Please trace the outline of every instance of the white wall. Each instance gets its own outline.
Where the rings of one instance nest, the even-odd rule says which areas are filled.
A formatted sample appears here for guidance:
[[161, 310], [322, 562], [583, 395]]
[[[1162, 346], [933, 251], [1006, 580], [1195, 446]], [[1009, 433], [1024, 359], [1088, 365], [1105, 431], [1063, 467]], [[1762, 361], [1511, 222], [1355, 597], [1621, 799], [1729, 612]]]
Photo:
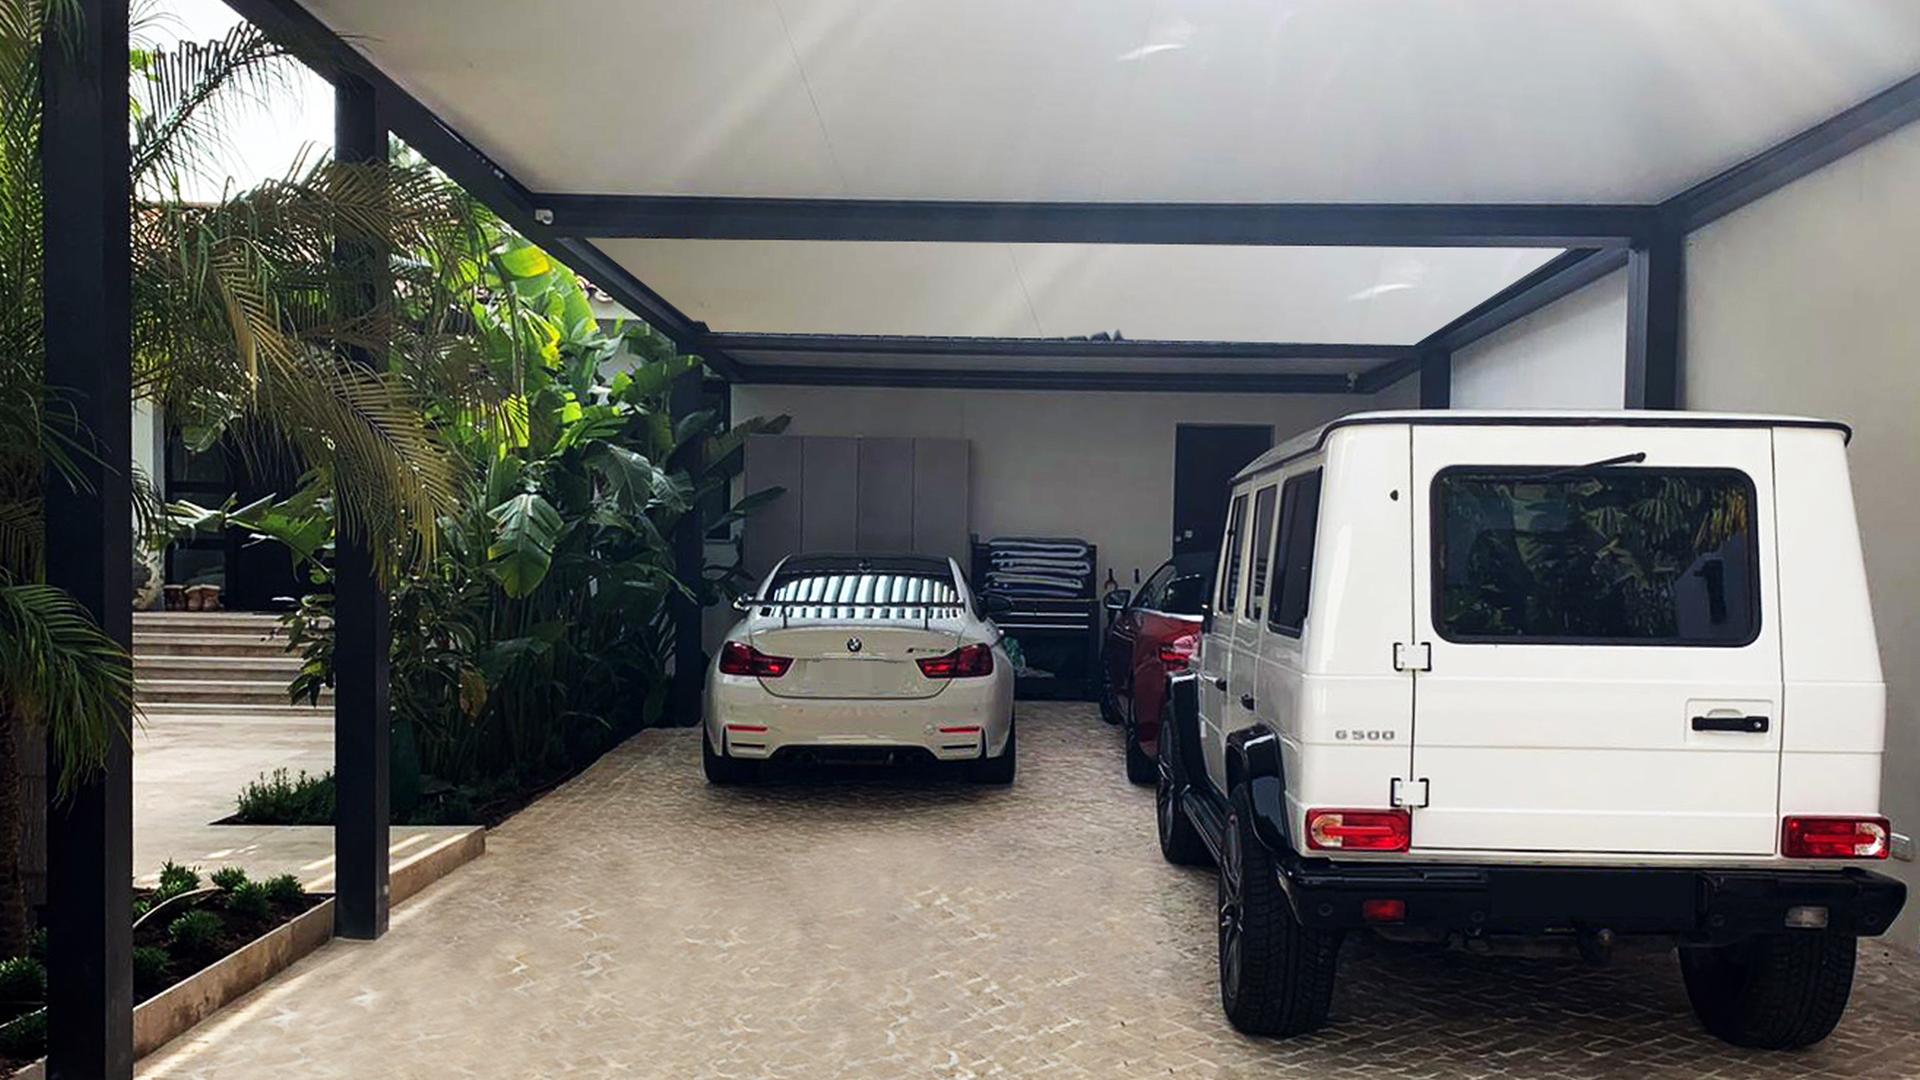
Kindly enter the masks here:
[[1462, 349], [1454, 354], [1451, 405], [1456, 408], [1533, 408], [1618, 409], [1623, 404], [1626, 339], [1627, 291], [1626, 272], [1622, 269]]
[[731, 412], [736, 419], [785, 413], [794, 417], [789, 434], [952, 437], [972, 441], [971, 528], [980, 535], [1071, 535], [1098, 545], [1102, 580], [1110, 567], [1118, 581], [1129, 586], [1136, 566], [1144, 576], [1168, 556], [1170, 550], [1175, 428], [1178, 423], [1271, 423], [1277, 441], [1340, 415], [1375, 408], [1410, 407], [1417, 398], [1417, 380], [1409, 379], [1377, 396], [1183, 394], [794, 387], [735, 385]]
[[[1920, 834], [1920, 574], [1920, 386], [1920, 279], [1912, 260], [1920, 241], [1920, 125], [1913, 124], [1701, 230], [1689, 238], [1686, 257], [1684, 401], [1692, 409], [1792, 412], [1843, 419], [1856, 428], [1849, 455], [1889, 696], [1889, 739], [1883, 790], [1886, 809], [1900, 833]], [[1910, 947], [1920, 944], [1920, 903], [1910, 901], [1896, 936]], [[1920, 885], [1916, 863], [1892, 864], [1911, 884]]]

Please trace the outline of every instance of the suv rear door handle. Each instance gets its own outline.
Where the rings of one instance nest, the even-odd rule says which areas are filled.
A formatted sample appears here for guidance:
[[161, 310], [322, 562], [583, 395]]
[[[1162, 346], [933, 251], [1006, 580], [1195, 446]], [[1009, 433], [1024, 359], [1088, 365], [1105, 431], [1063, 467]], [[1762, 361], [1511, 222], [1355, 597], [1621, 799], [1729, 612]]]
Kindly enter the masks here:
[[1692, 717], [1691, 726], [1694, 731], [1714, 732], [1766, 733], [1769, 729], [1770, 723], [1769, 717], [1758, 715], [1734, 716], [1710, 716], [1704, 715]]
[[1228, 688], [1228, 679], [1223, 676], [1213, 677], [1213, 682], [1217, 689], [1224, 691]]
[[1240, 704], [1247, 709], [1252, 710], [1255, 704], [1253, 696], [1249, 694], [1243, 694], [1240, 698]]

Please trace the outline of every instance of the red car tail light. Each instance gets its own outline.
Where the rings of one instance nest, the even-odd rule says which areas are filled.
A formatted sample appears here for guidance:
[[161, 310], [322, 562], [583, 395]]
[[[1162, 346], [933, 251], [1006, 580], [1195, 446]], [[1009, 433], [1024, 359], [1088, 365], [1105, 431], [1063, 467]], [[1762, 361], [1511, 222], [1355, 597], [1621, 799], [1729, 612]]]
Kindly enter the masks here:
[[1403, 810], [1313, 809], [1306, 816], [1308, 847], [1315, 850], [1387, 852], [1407, 851], [1410, 845], [1410, 814]]
[[1791, 858], [1824, 859], [1885, 859], [1889, 856], [1890, 825], [1885, 817], [1785, 817], [1783, 825], [1782, 855]]
[[729, 641], [723, 647], [718, 666], [721, 672], [729, 675], [752, 676], [767, 679], [776, 679], [785, 675], [793, 663], [792, 658], [768, 655], [742, 642]]
[[1158, 651], [1159, 659], [1166, 670], [1174, 673], [1185, 671], [1197, 653], [1198, 643], [1198, 636], [1193, 634], [1183, 634], [1161, 643]]
[[936, 657], [918, 659], [917, 663], [923, 675], [930, 679], [969, 678], [989, 675], [995, 670], [991, 647], [984, 644], [973, 644]]

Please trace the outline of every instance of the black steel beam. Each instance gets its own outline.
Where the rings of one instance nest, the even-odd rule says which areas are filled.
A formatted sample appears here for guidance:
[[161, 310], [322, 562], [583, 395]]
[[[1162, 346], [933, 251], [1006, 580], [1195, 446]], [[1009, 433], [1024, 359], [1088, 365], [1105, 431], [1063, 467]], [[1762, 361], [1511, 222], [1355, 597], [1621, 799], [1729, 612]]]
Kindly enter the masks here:
[[1916, 74], [1662, 203], [1663, 217], [1680, 232], [1692, 231], [1801, 178], [1894, 131], [1920, 119], [1920, 74]]
[[[1409, 350], [1417, 356], [1446, 353], [1451, 368], [1451, 354], [1627, 265], [1627, 251], [1614, 249], [1574, 249], [1562, 253], [1424, 338]], [[1404, 363], [1388, 365], [1367, 374], [1362, 381], [1363, 388], [1375, 393], [1422, 370], [1419, 359]]]
[[1630, 409], [1680, 409], [1683, 388], [1681, 330], [1683, 275], [1683, 235], [1676, 231], [1663, 234], [1647, 245], [1631, 250], [1628, 268], [1629, 277], [1627, 351], [1623, 406]]
[[[43, 192], [45, 382], [49, 424], [63, 425], [85, 451], [74, 455], [78, 483], [50, 469], [44, 484], [46, 582], [70, 593], [123, 649], [131, 639], [131, 297], [127, 61], [129, 0], [81, 0], [70, 8], [53, 6], [41, 56], [44, 111], [40, 145]], [[103, 766], [48, 806], [48, 1075], [55, 1080], [115, 1080], [133, 1075], [131, 930], [132, 818], [130, 715], [121, 715]], [[53, 774], [63, 765], [49, 739]]]
[[[344, 938], [375, 939], [388, 927], [390, 807], [389, 774], [391, 724], [390, 669], [391, 630], [386, 589], [376, 576], [374, 556], [364, 542], [344, 533], [338, 538], [335, 571], [335, 777], [336, 933]], [[342, 73], [335, 78], [335, 159], [345, 162], [386, 162], [389, 148], [377, 89], [354, 76]], [[366, 245], [340, 245], [334, 253], [348, 280], [373, 281], [369, 271], [383, 263], [387, 255]], [[370, 284], [345, 301], [364, 311], [374, 310], [387, 301]], [[351, 361], [372, 367], [382, 360], [358, 348], [350, 351]]]
[[1419, 346], [1424, 352], [1436, 349], [1456, 351], [1628, 265], [1626, 251], [1575, 249], [1561, 254], [1445, 325], [1422, 341]]
[[[705, 673], [702, 624], [702, 603], [676, 594], [670, 598], [674, 638], [674, 669], [669, 691], [668, 723], [687, 726], [699, 722]], [[697, 500], [676, 523], [670, 538], [677, 577], [697, 594], [702, 588], [705, 528], [701, 506]], [[677, 429], [680, 422], [701, 410], [703, 397], [701, 373], [697, 370], [675, 379], [669, 392], [669, 411]], [[698, 479], [703, 463], [703, 438], [693, 438], [668, 463]]]
[[[525, 236], [551, 252], [613, 296], [624, 308], [668, 336], [680, 349], [690, 352], [702, 327], [590, 243], [554, 232], [534, 211], [532, 197], [515, 178], [384, 73], [295, 0], [226, 0], [227, 4], [331, 82], [346, 74], [360, 79], [379, 92], [384, 119], [389, 129]], [[730, 375], [735, 362], [723, 353], [702, 356], [719, 374]]]
[[1386, 344], [1117, 340], [1082, 338], [942, 337], [886, 335], [777, 334], [711, 333], [702, 338], [733, 354], [762, 353], [802, 355], [922, 357], [995, 357], [1038, 360], [1061, 359], [1091, 360], [1130, 359], [1291, 360], [1300, 359], [1345, 360], [1395, 360], [1414, 354], [1414, 346]]
[[558, 194], [531, 194], [535, 208], [551, 214], [553, 230], [567, 236], [709, 239], [1149, 244], [1575, 247], [1623, 247], [1648, 235], [1656, 220], [1649, 206], [1579, 204], [1272, 204], [1216, 203], [1061, 203]]
[[1443, 350], [1436, 350], [1423, 355], [1420, 359], [1419, 407], [1425, 409], [1446, 409], [1451, 407], [1451, 390], [1452, 372], [1451, 353]]
[[963, 389], [994, 389], [1176, 392], [1311, 393], [1341, 394], [1363, 392], [1360, 378], [1339, 374], [1290, 374], [1185, 372], [1089, 372], [1046, 370], [994, 370], [897, 367], [808, 366], [779, 364], [756, 364], [743, 367], [739, 383], [775, 385]]

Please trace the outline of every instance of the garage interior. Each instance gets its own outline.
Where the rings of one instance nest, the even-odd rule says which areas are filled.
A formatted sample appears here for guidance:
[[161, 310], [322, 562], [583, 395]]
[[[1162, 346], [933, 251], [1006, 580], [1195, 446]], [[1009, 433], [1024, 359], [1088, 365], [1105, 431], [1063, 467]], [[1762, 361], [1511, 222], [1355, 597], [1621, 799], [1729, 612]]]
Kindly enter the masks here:
[[[788, 435], [859, 456], [857, 439], [963, 443], [964, 512], [942, 535], [1077, 537], [1098, 548], [1095, 583], [1148, 574], [1177, 543], [1181, 431], [1226, 425], [1270, 428], [1273, 442], [1352, 411], [1397, 408], [1685, 409], [1827, 416], [1852, 424], [1851, 462], [1890, 701], [1884, 808], [1902, 834], [1920, 824], [1920, 679], [1905, 659], [1920, 653], [1920, 507], [1910, 494], [1920, 467], [1920, 308], [1912, 298], [1920, 213], [1920, 5], [1866, 1], [1668, 4], [1657, 0], [1378, 5], [1116, 2], [1038, 7], [1009, 0], [950, 5], [819, 0], [704, 4], [587, 0], [561, 26], [537, 5], [447, 0], [229, 0], [339, 86], [370, 96], [378, 121], [631, 311], [705, 359], [733, 418], [789, 414]], [[1911, 905], [1889, 941], [1920, 951], [1920, 908]], [[726, 615], [693, 611], [680, 624], [713, 636]], [[680, 653], [680, 674], [698, 700], [698, 651]], [[550, 58], [536, 70], [505, 65], [532, 43]], [[1920, 885], [1910, 839], [1890, 871]]]

